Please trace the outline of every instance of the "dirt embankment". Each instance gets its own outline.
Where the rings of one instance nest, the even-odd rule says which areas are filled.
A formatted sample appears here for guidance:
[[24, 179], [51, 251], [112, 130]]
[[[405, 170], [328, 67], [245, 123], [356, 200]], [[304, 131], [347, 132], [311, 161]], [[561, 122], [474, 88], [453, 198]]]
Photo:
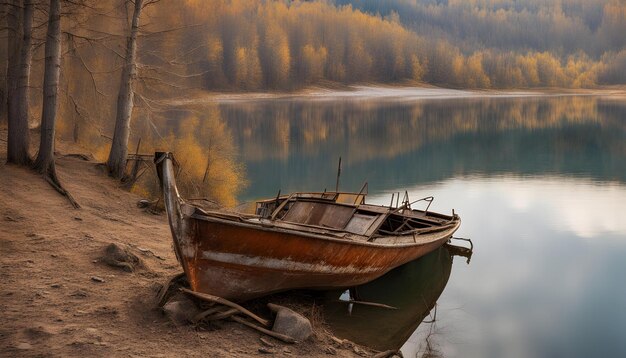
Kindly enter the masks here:
[[[155, 307], [157, 290], [168, 278], [181, 271], [172, 250], [170, 232], [164, 215], [154, 215], [137, 208], [136, 203], [140, 198], [120, 188], [117, 182], [109, 178], [97, 163], [62, 154], [79, 152], [78, 148], [59, 143], [57, 165], [60, 179], [81, 205], [83, 209], [75, 209], [35, 173], [27, 169], [4, 164], [6, 160], [6, 129], [0, 129], [0, 312], [0, 356], [189, 357], [220, 357], [265, 355], [258, 350], [266, 346], [260, 340], [261, 335], [235, 322], [223, 322], [208, 329], [189, 326], [175, 326]], [[305, 342], [289, 346], [266, 336], [275, 346], [270, 349], [275, 356], [298, 356], [327, 357], [331, 354], [342, 357], [355, 356], [353, 346], [339, 346], [319, 323], [314, 336]], [[142, 265], [133, 271], [107, 265], [101, 257], [110, 243], [126, 248], [141, 259]], [[357, 347], [356, 352], [367, 355]]]

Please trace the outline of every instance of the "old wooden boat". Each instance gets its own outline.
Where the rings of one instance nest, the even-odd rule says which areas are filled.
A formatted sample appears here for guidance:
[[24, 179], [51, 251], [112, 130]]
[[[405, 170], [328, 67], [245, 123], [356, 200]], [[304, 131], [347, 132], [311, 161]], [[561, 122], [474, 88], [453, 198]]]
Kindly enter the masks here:
[[155, 159], [177, 256], [194, 291], [207, 293], [233, 300], [242, 301], [271, 293], [298, 288], [322, 289], [354, 287], [376, 279], [392, 269], [433, 251], [446, 242], [459, 227], [461, 218], [453, 212], [449, 215], [411, 209], [407, 199], [401, 206], [391, 207], [365, 204], [365, 193], [328, 192], [312, 193], [295, 193], [257, 202], [256, 214], [243, 214], [219, 210], [205, 210], [182, 199], [176, 186], [173, 154], [156, 152]]

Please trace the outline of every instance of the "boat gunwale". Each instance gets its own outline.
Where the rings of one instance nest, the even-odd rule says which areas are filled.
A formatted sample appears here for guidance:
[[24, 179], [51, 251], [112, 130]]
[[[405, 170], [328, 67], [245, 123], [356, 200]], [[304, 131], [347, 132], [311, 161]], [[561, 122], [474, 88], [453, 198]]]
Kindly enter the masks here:
[[[420, 236], [425, 237], [434, 237], [433, 239], [423, 242], [401, 243], [382, 243], [374, 241], [368, 241], [367, 236], [352, 234], [344, 231], [346, 234], [363, 237], [364, 241], [345, 238], [333, 237], [331, 233], [327, 234], [321, 234], [281, 227], [270, 222], [269, 225], [260, 221], [256, 223], [248, 221], [238, 221], [210, 216], [210, 212], [203, 215], [197, 214], [185, 215], [186, 218], [203, 221], [216, 222], [222, 224], [234, 226], [239, 226], [251, 229], [288, 234], [341, 243], [344, 244], [365, 246], [375, 248], [383, 248], [387, 249], [406, 248], [426, 245], [451, 236], [460, 227], [461, 219], [456, 215], [450, 222], [451, 226], [442, 230], [430, 232], [419, 235], [396, 235], [380, 236], [373, 239], [378, 240], [389, 238], [407, 238], [416, 239]], [[439, 234], [446, 233], [446, 235]]]

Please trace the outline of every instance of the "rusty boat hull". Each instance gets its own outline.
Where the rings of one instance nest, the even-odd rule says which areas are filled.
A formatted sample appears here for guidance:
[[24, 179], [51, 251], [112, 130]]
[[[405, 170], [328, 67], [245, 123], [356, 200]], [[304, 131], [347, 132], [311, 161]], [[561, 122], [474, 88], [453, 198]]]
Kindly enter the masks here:
[[379, 235], [375, 238], [335, 229], [285, 221], [272, 217], [263, 217], [255, 215], [243, 215], [221, 211], [205, 211], [180, 199], [174, 180], [173, 159], [169, 153], [157, 153], [155, 158], [163, 188], [165, 202], [177, 256], [194, 291], [208, 293], [232, 300], [243, 301], [273, 293], [298, 288], [317, 289], [348, 288], [369, 282], [383, 275], [394, 268], [427, 254], [447, 242], [460, 225], [460, 219], [455, 215], [448, 217], [437, 214], [442, 224], [435, 227], [413, 230], [411, 235]]

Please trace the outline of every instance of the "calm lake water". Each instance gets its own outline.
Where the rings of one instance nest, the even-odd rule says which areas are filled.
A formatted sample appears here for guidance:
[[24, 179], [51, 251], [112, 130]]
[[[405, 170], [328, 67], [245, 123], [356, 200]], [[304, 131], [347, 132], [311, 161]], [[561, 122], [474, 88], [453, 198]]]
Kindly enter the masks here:
[[626, 102], [596, 97], [553, 96], [549, 97], [415, 99], [389, 98], [286, 99], [225, 102], [219, 105], [221, 115], [232, 132], [251, 184], [239, 199], [246, 201], [283, 192], [334, 189], [338, 157], [342, 157], [341, 189], [358, 191], [365, 180], [369, 183], [369, 202], [389, 205], [391, 194], [407, 190], [412, 199], [434, 194], [433, 210], [449, 213], [454, 208], [464, 221], [456, 236], [473, 239], [475, 249], [470, 264], [443, 248], [362, 288], [364, 298], [402, 308], [396, 311], [354, 305], [350, 316], [347, 304], [335, 302], [341, 293], [329, 293], [328, 320], [341, 335], [382, 349], [402, 346], [404, 357], [420, 357], [427, 351], [435, 356], [454, 357], [626, 357], [626, 288], [624, 276], [626, 272]]

